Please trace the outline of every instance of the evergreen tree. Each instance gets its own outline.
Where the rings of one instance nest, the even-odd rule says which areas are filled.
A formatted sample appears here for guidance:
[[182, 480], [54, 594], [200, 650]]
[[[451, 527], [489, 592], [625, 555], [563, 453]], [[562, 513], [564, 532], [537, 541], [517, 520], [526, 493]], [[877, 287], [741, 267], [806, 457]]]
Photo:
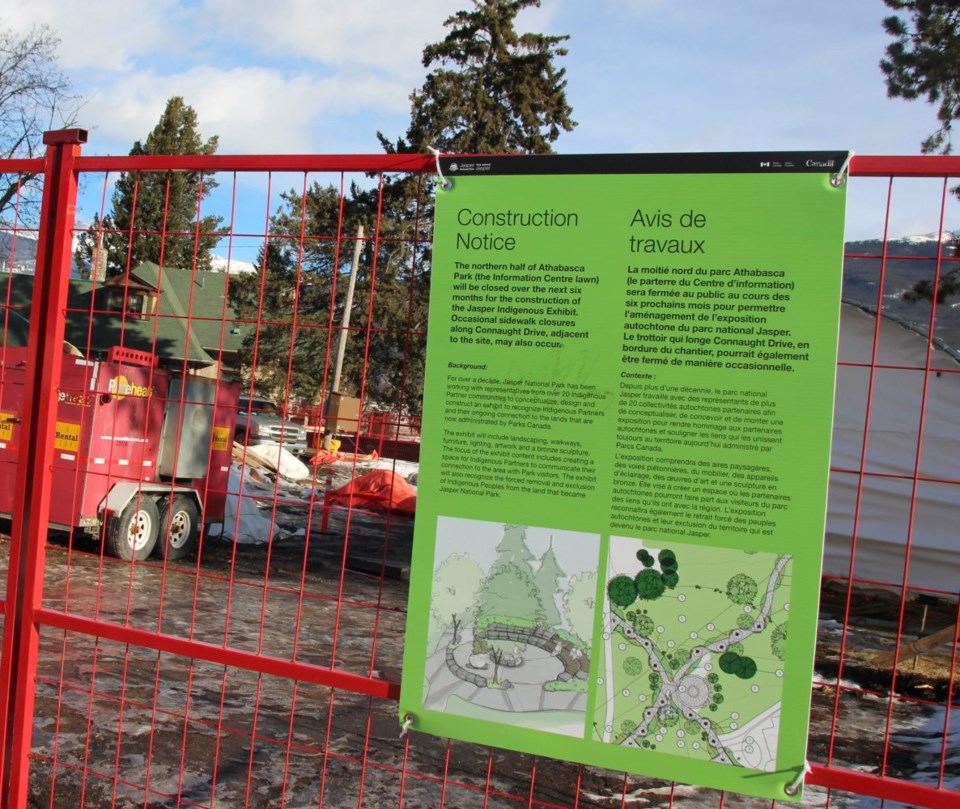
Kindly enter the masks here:
[[[960, 116], [960, 7], [955, 0], [883, 0], [895, 12], [906, 12], [907, 17], [892, 15], [883, 20], [884, 30], [895, 39], [886, 47], [886, 57], [879, 64], [885, 76], [889, 96], [913, 100], [925, 98], [928, 103], [938, 105], [937, 114], [938, 128], [920, 144], [923, 153], [951, 153], [953, 124]], [[945, 269], [937, 284], [928, 279], [921, 279], [902, 294], [908, 302], [931, 301], [942, 304], [960, 291], [960, 269]], [[953, 192], [960, 197], [960, 187], [954, 187]]]
[[405, 137], [392, 145], [380, 134], [380, 140], [388, 150], [426, 152], [431, 146], [449, 153], [549, 153], [562, 132], [575, 127], [565, 93], [565, 69], [556, 67], [554, 61], [568, 52], [560, 45], [570, 37], [516, 32], [515, 19], [524, 8], [540, 6], [540, 0], [473, 0], [473, 10], [457, 12], [444, 22], [450, 33], [441, 41], [427, 46], [423, 53], [423, 67], [431, 68], [422, 87], [411, 95], [411, 121]]
[[365, 398], [418, 414], [422, 408], [430, 272], [429, 245], [432, 239], [432, 208], [427, 201], [428, 189], [422, 178], [385, 179], [378, 187], [365, 192], [353, 188], [352, 197], [365, 222], [368, 236], [364, 258], [368, 278], [362, 286], [364, 296], [355, 313], [356, 323], [370, 338], [364, 346], [368, 365], [365, 383]]
[[503, 536], [497, 547], [497, 557], [477, 597], [476, 620], [491, 616], [513, 617], [528, 620], [542, 625], [546, 619], [545, 607], [530, 564], [534, 558], [526, 544], [526, 530], [524, 526], [505, 524]]
[[[255, 351], [259, 386], [268, 372], [278, 387], [288, 366], [290, 388], [308, 402], [330, 386], [331, 358], [343, 312], [346, 271], [352, 258], [352, 240], [360, 223], [366, 228], [340, 390], [376, 403], [419, 414], [422, 404], [426, 326], [431, 266], [429, 249], [432, 227], [432, 180], [417, 176], [383, 176], [370, 188], [353, 187], [342, 197], [337, 189], [314, 186], [305, 193], [288, 192], [271, 225], [272, 234], [286, 240], [287, 246], [260, 266], [278, 265], [274, 272], [244, 282], [237, 292], [246, 319], [269, 324], [270, 332], [250, 337], [245, 351], [245, 369], [252, 374]], [[423, 62], [431, 70], [421, 88], [412, 94], [411, 120], [405, 135], [393, 143], [377, 133], [387, 152], [420, 152], [432, 145], [447, 151], [548, 153], [560, 133], [574, 127], [565, 95], [564, 70], [554, 67], [554, 59], [564, 56], [563, 37], [516, 33], [514, 21], [521, 9], [539, 5], [539, 0], [474, 0], [472, 10], [453, 15], [445, 22], [450, 31], [445, 39], [424, 49]], [[299, 278], [295, 306], [290, 294], [266, 289], [286, 287]], [[299, 328], [289, 326], [294, 310]]]
[[242, 318], [258, 328], [250, 330], [242, 352], [244, 373], [256, 377], [258, 387], [277, 394], [288, 386], [298, 400], [312, 403], [330, 389], [336, 349], [343, 321], [347, 289], [359, 225], [364, 229], [339, 392], [362, 397], [367, 402], [400, 406], [417, 413], [422, 401], [423, 365], [427, 300], [418, 269], [416, 239], [410, 238], [416, 220], [392, 208], [396, 201], [379, 192], [352, 188], [345, 196], [335, 186], [316, 183], [302, 192], [291, 190], [281, 195], [282, 205], [271, 219], [270, 240], [259, 256], [257, 274], [231, 281], [231, 301]]
[[[485, 153], [510, 152], [549, 153], [560, 134], [575, 127], [565, 93], [565, 70], [555, 66], [555, 60], [567, 54], [561, 44], [569, 37], [516, 32], [515, 18], [524, 8], [539, 7], [539, 0], [473, 0], [472, 10], [458, 12], [446, 20], [447, 37], [423, 49], [423, 64], [430, 70], [422, 86], [411, 95], [411, 118], [405, 134], [393, 142], [378, 131], [377, 136], [386, 152], [427, 152], [431, 146], [446, 152]], [[407, 410], [418, 413], [422, 405], [426, 321], [431, 269], [429, 248], [433, 216], [433, 182], [419, 177], [382, 178], [381, 186], [367, 193], [363, 203], [370, 214], [380, 209], [381, 255], [377, 277], [378, 295], [374, 300], [379, 312], [369, 353], [371, 368], [366, 382], [381, 401], [402, 403]]]
[[556, 596], [559, 592], [559, 581], [566, 576], [556, 557], [551, 539], [551, 544], [541, 558], [540, 565], [535, 574], [535, 582], [540, 592], [541, 600], [544, 607], [546, 625], [552, 627], [560, 626], [561, 622], [560, 612], [556, 604]]
[[[89, 231], [81, 236], [76, 253], [77, 262], [81, 267], [92, 268], [100, 254], [105, 253], [107, 276], [120, 275], [147, 260], [162, 266], [187, 269], [210, 270], [210, 251], [220, 238], [217, 231], [222, 221], [220, 217], [202, 215], [202, 202], [216, 185], [214, 178], [201, 172], [174, 172], [136, 171], [121, 174], [115, 185], [110, 213], [101, 219], [97, 216]], [[204, 155], [216, 153], [218, 140], [215, 135], [204, 142], [199, 132], [196, 112], [179, 97], [171, 97], [157, 125], [143, 142], [136, 141], [130, 152], [131, 156], [158, 155]]]
[[940, 127], [921, 144], [923, 153], [950, 152], [952, 125], [960, 116], [960, 8], [955, 0], [884, 0], [887, 6], [896, 12], [905, 11], [910, 19], [894, 15], [884, 18], [884, 30], [896, 39], [886, 47], [886, 58], [879, 64], [886, 78], [889, 96], [913, 100], [924, 97], [930, 104], [938, 104], [937, 119]]
[[322, 390], [326, 372], [332, 360], [330, 350], [333, 328], [343, 314], [332, 307], [335, 283], [344, 265], [343, 252], [349, 268], [350, 252], [338, 239], [341, 198], [337, 188], [316, 183], [302, 194], [292, 191], [281, 194], [282, 205], [271, 220], [270, 233], [258, 256], [257, 273], [230, 279], [230, 303], [247, 326], [241, 354], [241, 370], [245, 380], [255, 379], [258, 390], [281, 399], [292, 399], [314, 403]]
[[[308, 394], [315, 391], [317, 367], [322, 371], [327, 352], [328, 325], [326, 316], [319, 316], [309, 302], [318, 294], [313, 285], [298, 277], [295, 264], [291, 265], [287, 247], [279, 240], [270, 240], [259, 252], [256, 273], [244, 274], [230, 279], [229, 292], [231, 304], [239, 317], [245, 324], [240, 363], [242, 376], [246, 383], [255, 378], [257, 391], [280, 400], [291, 398], [312, 401]], [[295, 323], [293, 317], [294, 310], [302, 313]]]

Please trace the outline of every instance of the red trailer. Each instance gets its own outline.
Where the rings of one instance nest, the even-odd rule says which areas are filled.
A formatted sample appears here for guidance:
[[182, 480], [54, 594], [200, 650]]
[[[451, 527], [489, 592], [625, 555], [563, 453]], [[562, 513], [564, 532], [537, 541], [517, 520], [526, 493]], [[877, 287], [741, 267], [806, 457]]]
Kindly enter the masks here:
[[[151, 553], [173, 559], [188, 555], [196, 546], [200, 524], [223, 521], [239, 389], [236, 384], [160, 369], [153, 354], [125, 349], [113, 349], [105, 361], [93, 361], [73, 356], [64, 356], [52, 469], [54, 490], [50, 519], [52, 527], [67, 530], [80, 528], [103, 539], [107, 552], [125, 559], [146, 559]], [[12, 513], [27, 349], [7, 347], [0, 368], [0, 514]]]

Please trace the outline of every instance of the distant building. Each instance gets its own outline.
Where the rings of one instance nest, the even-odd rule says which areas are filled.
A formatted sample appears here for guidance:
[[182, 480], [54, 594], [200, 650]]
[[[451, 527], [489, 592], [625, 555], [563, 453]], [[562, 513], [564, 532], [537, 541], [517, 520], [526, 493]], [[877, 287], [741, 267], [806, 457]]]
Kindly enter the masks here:
[[[92, 280], [70, 279], [65, 339], [89, 360], [103, 358], [114, 345], [157, 354], [161, 365], [184, 368], [198, 374], [215, 377], [219, 372], [232, 373], [238, 368], [243, 328], [225, 297], [229, 277], [226, 273], [200, 272], [170, 268], [160, 269], [156, 264], [145, 262], [125, 276], [98, 283]], [[35, 276], [28, 274], [13, 274], [0, 278], [0, 327], [9, 322], [2, 336], [6, 345], [23, 345], [23, 319], [29, 319]], [[9, 310], [18, 317], [3, 317], [4, 301], [9, 301]]]

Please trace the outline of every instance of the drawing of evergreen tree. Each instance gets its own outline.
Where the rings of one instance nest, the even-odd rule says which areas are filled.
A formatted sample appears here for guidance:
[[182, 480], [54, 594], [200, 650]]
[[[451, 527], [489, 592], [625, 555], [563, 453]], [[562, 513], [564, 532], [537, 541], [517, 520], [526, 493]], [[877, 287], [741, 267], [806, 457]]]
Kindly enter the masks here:
[[540, 560], [540, 565], [535, 574], [535, 581], [539, 590], [544, 610], [546, 626], [556, 627], [561, 625], [561, 615], [556, 603], [556, 595], [560, 590], [559, 581], [567, 576], [560, 566], [553, 548], [553, 542], [551, 537], [550, 545]]

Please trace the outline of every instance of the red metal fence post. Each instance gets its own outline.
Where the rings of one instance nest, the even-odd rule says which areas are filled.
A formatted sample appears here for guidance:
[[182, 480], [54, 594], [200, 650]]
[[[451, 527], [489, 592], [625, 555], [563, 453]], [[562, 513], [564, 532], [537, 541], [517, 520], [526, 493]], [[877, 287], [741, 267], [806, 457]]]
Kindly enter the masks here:
[[58, 403], [57, 388], [62, 365], [65, 320], [77, 186], [74, 163], [87, 136], [86, 130], [72, 129], [44, 133], [47, 148], [34, 293], [30, 320], [28, 362], [22, 412], [22, 441], [17, 472], [15, 508], [13, 513], [0, 679], [0, 726], [4, 735], [0, 747], [0, 807], [25, 807], [27, 798], [39, 632], [34, 615], [41, 608], [48, 518], [51, 498], [51, 468]]

